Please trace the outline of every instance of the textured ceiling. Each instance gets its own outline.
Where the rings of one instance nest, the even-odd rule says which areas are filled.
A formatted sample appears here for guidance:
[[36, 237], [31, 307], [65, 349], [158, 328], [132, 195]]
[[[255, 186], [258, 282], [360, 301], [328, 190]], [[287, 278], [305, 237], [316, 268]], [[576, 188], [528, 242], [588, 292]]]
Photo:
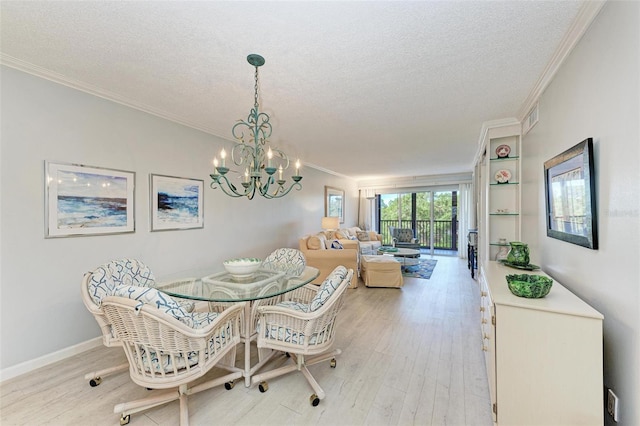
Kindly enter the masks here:
[[1, 1], [1, 52], [4, 63], [13, 63], [88, 90], [231, 140], [231, 126], [240, 118], [245, 118], [253, 104], [253, 68], [245, 61], [248, 53], [260, 53], [267, 61], [260, 71], [260, 107], [270, 114], [274, 128], [271, 143], [306, 163], [358, 179], [470, 172], [482, 122], [515, 116], [582, 7], [582, 1], [286, 2], [103, 2], [67, 2]]

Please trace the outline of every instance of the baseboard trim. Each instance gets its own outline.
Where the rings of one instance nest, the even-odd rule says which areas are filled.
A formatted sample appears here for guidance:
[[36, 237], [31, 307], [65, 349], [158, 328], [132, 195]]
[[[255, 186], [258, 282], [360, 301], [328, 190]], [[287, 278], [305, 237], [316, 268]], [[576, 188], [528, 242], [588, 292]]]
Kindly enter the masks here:
[[0, 383], [5, 381], [33, 371], [37, 369], [51, 364], [94, 348], [98, 347], [102, 345], [102, 337], [97, 337], [95, 338], [60, 350], [40, 357], [35, 359], [31, 360], [0, 370]]

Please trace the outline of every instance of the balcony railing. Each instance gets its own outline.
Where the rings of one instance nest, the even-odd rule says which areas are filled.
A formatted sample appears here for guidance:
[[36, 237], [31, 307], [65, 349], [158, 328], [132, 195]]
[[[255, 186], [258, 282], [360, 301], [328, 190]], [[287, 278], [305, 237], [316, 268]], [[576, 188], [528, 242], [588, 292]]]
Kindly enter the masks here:
[[[434, 249], [457, 250], [457, 233], [458, 225], [457, 221], [451, 220], [434, 220]], [[390, 226], [401, 228], [413, 228], [412, 220], [402, 220], [399, 224], [397, 220], [380, 220], [380, 233], [383, 237], [383, 245], [392, 245], [392, 240], [389, 229]], [[430, 232], [430, 220], [416, 220], [416, 233], [422, 248], [430, 248], [431, 237]]]

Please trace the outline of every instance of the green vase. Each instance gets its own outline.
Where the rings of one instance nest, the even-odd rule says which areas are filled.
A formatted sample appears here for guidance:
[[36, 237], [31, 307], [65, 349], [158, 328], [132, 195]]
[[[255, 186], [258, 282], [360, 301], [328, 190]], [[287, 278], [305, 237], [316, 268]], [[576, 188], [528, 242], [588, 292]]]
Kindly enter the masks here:
[[520, 242], [510, 242], [511, 247], [506, 260], [509, 263], [520, 266], [525, 266], [529, 265], [530, 260], [529, 251], [528, 245], [524, 243]]

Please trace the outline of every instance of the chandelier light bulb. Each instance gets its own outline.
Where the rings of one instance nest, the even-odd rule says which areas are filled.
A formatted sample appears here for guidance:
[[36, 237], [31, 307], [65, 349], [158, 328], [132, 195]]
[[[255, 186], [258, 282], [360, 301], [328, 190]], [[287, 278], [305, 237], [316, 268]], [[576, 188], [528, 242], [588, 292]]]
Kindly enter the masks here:
[[221, 159], [221, 166], [224, 167], [225, 167], [226, 152], [224, 148], [223, 148], [220, 153]]

